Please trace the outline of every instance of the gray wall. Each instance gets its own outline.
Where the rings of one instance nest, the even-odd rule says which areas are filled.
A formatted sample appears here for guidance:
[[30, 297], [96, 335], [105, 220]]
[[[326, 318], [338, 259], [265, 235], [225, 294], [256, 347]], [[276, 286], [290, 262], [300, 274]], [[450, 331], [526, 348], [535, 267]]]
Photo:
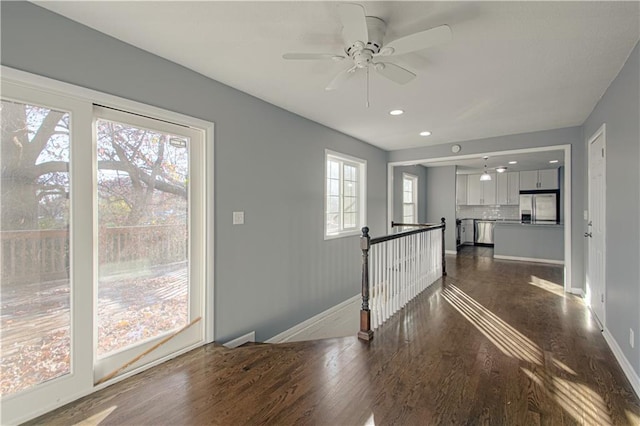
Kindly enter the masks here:
[[[358, 236], [325, 241], [323, 235], [324, 149], [328, 148], [367, 160], [368, 190], [368, 225], [373, 229], [385, 229], [386, 209], [386, 152], [281, 109], [168, 61], [33, 5], [22, 2], [1, 2], [1, 60], [4, 65], [207, 120], [215, 124], [215, 339], [223, 341], [255, 329], [259, 340], [264, 340], [358, 293], [360, 289], [360, 254]], [[245, 210], [245, 226], [232, 226], [232, 211]]]
[[[583, 219], [583, 211], [585, 207], [586, 167], [585, 145], [581, 126], [497, 137], [470, 141], [457, 142], [462, 148], [459, 155], [480, 154], [502, 151], [548, 146], [570, 144], [572, 148], [571, 170], [572, 194], [572, 227], [571, 231], [572, 247], [572, 287], [577, 288], [582, 288], [584, 280], [584, 239], [583, 234], [586, 223]], [[389, 162], [448, 157], [454, 156], [451, 152], [453, 143], [389, 152]]]
[[[530, 225], [503, 223], [497, 222], [494, 231], [494, 239], [495, 243], [494, 256], [504, 256], [546, 260], [564, 261], [564, 227], [551, 225]], [[526, 240], [526, 244], [522, 243]]]
[[[626, 63], [616, 78], [609, 87], [583, 126], [583, 140], [586, 141], [606, 122], [606, 231], [606, 328], [610, 331], [637, 374], [640, 375], [640, 272], [638, 259], [640, 259], [640, 194], [638, 190], [640, 183], [640, 67], [639, 46], [636, 45]], [[631, 348], [629, 341], [629, 328], [635, 329], [635, 348]], [[582, 198], [587, 199], [587, 187]]]
[[445, 233], [445, 250], [456, 251], [456, 228], [455, 224], [456, 214], [456, 166], [445, 166], [443, 167], [427, 167], [427, 222], [432, 223], [439, 223], [442, 217], [446, 218], [447, 226]]
[[[423, 166], [417, 164], [412, 166], [399, 166], [393, 167], [393, 221], [398, 222], [402, 222], [403, 218], [403, 201], [402, 174], [406, 173], [414, 175], [418, 177], [418, 222], [423, 223], [427, 222], [427, 169]], [[385, 229], [371, 235], [381, 235], [386, 234], [386, 229]]]

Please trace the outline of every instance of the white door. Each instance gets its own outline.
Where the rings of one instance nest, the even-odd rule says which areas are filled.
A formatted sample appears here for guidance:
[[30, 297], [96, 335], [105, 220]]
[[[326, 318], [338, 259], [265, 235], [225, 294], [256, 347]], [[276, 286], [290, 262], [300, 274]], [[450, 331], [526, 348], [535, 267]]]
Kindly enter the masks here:
[[606, 297], [605, 264], [606, 257], [605, 250], [605, 206], [606, 202], [605, 195], [606, 182], [605, 167], [605, 130], [604, 126], [589, 140], [589, 195], [589, 221], [585, 235], [588, 247], [588, 261], [586, 285], [587, 301], [600, 324], [602, 329], [605, 325], [605, 306]]

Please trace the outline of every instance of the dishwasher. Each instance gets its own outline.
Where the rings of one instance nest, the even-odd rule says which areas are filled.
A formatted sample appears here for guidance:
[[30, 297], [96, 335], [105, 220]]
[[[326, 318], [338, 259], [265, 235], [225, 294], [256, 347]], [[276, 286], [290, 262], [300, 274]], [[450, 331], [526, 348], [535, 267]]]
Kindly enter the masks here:
[[489, 245], [493, 246], [494, 242], [494, 237], [493, 239], [495, 222], [494, 220], [475, 220], [475, 234], [474, 243], [477, 245]]

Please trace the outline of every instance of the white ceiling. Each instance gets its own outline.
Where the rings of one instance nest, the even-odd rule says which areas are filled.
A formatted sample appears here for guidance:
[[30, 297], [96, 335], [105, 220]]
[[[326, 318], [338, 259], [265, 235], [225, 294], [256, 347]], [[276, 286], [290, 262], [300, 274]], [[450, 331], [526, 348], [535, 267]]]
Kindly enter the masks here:
[[[37, 1], [39, 5], [281, 107], [387, 150], [391, 150], [541, 130], [581, 125], [622, 66], [640, 36], [640, 2], [362, 2], [368, 15], [382, 18], [388, 25], [385, 41], [447, 23], [453, 31], [453, 40], [447, 44], [395, 57], [394, 62], [416, 73], [418, 77], [402, 87], [374, 73], [371, 76], [371, 107], [366, 109], [364, 72], [355, 76], [338, 91], [327, 92], [323, 89], [347, 63], [328, 61], [284, 61], [281, 54], [288, 52], [313, 52], [342, 54], [341, 27], [335, 2], [311, 1], [283, 2], [184, 2], [114, 1], [65, 2]], [[407, 112], [399, 117], [388, 116], [388, 110], [402, 108]], [[431, 137], [418, 136], [421, 130], [431, 130]]]

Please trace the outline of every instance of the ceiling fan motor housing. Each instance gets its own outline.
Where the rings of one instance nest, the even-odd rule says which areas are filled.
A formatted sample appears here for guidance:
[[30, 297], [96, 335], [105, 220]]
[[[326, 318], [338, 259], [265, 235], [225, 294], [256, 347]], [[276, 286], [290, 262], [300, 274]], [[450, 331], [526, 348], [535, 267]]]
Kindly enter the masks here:
[[384, 21], [376, 17], [367, 16], [366, 19], [368, 34], [368, 40], [366, 44], [361, 40], [345, 40], [345, 44], [348, 46], [345, 50], [346, 54], [354, 60], [355, 65], [359, 68], [364, 68], [371, 62], [373, 55], [378, 53], [382, 47], [383, 43], [383, 39], [386, 31], [386, 25]]

